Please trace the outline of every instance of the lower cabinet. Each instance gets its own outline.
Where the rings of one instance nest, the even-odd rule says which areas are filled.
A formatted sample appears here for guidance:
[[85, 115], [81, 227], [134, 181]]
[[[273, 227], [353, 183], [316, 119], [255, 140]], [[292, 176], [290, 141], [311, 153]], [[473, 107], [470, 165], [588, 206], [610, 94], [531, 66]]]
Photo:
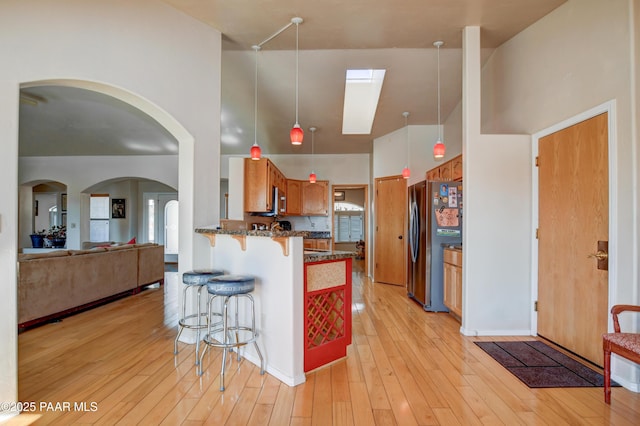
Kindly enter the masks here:
[[328, 250], [332, 249], [331, 248], [331, 239], [317, 238], [305, 238], [303, 242], [304, 244], [305, 249]]
[[444, 249], [444, 304], [449, 308], [450, 312], [454, 314], [460, 319], [462, 315], [462, 251], [453, 249]]

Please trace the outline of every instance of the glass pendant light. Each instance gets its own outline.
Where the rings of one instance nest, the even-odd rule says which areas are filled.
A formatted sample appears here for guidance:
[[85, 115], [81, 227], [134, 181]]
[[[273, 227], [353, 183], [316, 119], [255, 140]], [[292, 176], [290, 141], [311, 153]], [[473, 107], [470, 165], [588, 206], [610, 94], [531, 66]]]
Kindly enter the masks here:
[[440, 47], [445, 43], [442, 41], [437, 41], [432, 44], [437, 48], [437, 82], [438, 120], [438, 139], [433, 148], [433, 154], [435, 159], [441, 159], [445, 156], [446, 148], [442, 141], [441, 120], [440, 90]]
[[409, 137], [408, 120], [409, 112], [403, 112], [403, 116], [405, 117], [406, 139], [406, 140], [407, 162], [406, 162], [405, 166], [402, 171], [402, 176], [405, 180], [406, 179], [410, 178], [409, 159]]
[[254, 143], [250, 151], [250, 156], [252, 160], [259, 160], [261, 157], [261, 149], [257, 142], [257, 98], [258, 76], [258, 52], [262, 47], [255, 45], [251, 47], [255, 50], [255, 61], [254, 94]]
[[299, 17], [295, 17], [290, 21], [296, 25], [296, 76], [295, 89], [296, 95], [295, 104], [296, 114], [295, 123], [293, 127], [290, 132], [290, 137], [292, 145], [301, 145], [303, 140], [304, 133], [298, 122], [298, 61], [299, 53], [298, 40], [298, 36], [299, 24], [303, 22], [303, 19]]
[[312, 161], [312, 171], [309, 176], [309, 182], [312, 183], [316, 183], [317, 179], [316, 172], [315, 174], [314, 167], [314, 134], [317, 129], [315, 128], [317, 127], [310, 127], [309, 130], [311, 131], [312, 137], [312, 153], [311, 157]]

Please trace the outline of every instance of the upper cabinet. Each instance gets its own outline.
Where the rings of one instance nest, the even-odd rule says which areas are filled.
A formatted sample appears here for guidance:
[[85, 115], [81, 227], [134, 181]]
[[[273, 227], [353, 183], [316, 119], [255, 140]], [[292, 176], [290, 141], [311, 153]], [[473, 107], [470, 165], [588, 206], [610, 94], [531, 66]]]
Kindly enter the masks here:
[[451, 165], [451, 172], [452, 174], [451, 179], [455, 181], [461, 181], [462, 179], [463, 167], [463, 162], [462, 155], [459, 155], [450, 161]]
[[268, 212], [273, 210], [273, 188], [277, 186], [280, 199], [286, 198], [286, 178], [269, 159], [252, 160], [246, 157], [244, 171], [244, 210], [247, 212]]
[[302, 215], [302, 193], [301, 191], [302, 181], [298, 180], [291, 179], [287, 179], [287, 196], [286, 215]]
[[302, 215], [320, 215], [327, 216], [329, 211], [328, 204], [328, 195], [329, 181], [321, 181], [319, 180], [315, 183], [311, 183], [307, 181], [302, 181]]
[[462, 181], [462, 154], [443, 164], [426, 172], [426, 181]]
[[278, 188], [279, 204], [277, 210], [280, 215], [294, 216], [298, 215], [311, 216], [318, 215], [327, 216], [329, 212], [329, 201], [328, 197], [329, 181], [318, 181], [312, 184], [307, 181], [287, 179], [269, 159], [252, 160], [247, 157], [244, 162], [244, 211], [251, 213], [263, 213], [273, 211], [273, 187]]

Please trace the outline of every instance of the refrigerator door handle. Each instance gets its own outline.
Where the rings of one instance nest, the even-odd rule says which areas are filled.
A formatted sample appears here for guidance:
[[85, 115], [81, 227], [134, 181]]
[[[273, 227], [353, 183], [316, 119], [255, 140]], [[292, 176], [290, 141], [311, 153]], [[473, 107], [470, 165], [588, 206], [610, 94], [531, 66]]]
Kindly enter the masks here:
[[410, 216], [409, 243], [411, 254], [412, 262], [415, 263], [417, 259], [418, 253], [419, 236], [420, 232], [419, 227], [419, 215], [417, 203], [413, 200], [411, 205]]

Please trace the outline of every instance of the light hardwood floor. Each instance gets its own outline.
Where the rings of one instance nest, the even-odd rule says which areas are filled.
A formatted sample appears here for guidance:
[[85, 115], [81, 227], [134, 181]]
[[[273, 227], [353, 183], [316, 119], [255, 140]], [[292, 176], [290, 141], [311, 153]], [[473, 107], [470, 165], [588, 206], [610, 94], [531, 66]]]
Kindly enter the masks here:
[[[228, 368], [227, 389], [223, 394], [218, 389], [219, 351], [211, 350], [205, 359], [205, 373], [201, 378], [195, 374], [193, 345], [182, 345], [178, 356], [173, 356], [173, 342], [176, 332], [176, 297], [179, 286], [177, 274], [167, 273], [166, 285], [20, 334], [19, 339], [19, 400], [40, 403], [71, 403], [70, 411], [40, 411], [15, 417], [8, 424], [42, 424], [245, 425], [415, 425], [545, 424], [636, 425], [640, 423], [640, 396], [622, 388], [613, 388], [611, 407], [603, 403], [603, 388], [530, 389], [478, 348], [473, 341], [496, 339], [464, 337], [459, 332], [459, 323], [447, 314], [425, 312], [408, 299], [401, 287], [372, 283], [359, 272], [354, 274], [353, 339], [347, 358], [308, 374], [306, 383], [290, 388], [269, 375], [261, 376], [253, 364], [232, 360]], [[76, 410], [73, 404], [87, 402], [87, 411]]]

